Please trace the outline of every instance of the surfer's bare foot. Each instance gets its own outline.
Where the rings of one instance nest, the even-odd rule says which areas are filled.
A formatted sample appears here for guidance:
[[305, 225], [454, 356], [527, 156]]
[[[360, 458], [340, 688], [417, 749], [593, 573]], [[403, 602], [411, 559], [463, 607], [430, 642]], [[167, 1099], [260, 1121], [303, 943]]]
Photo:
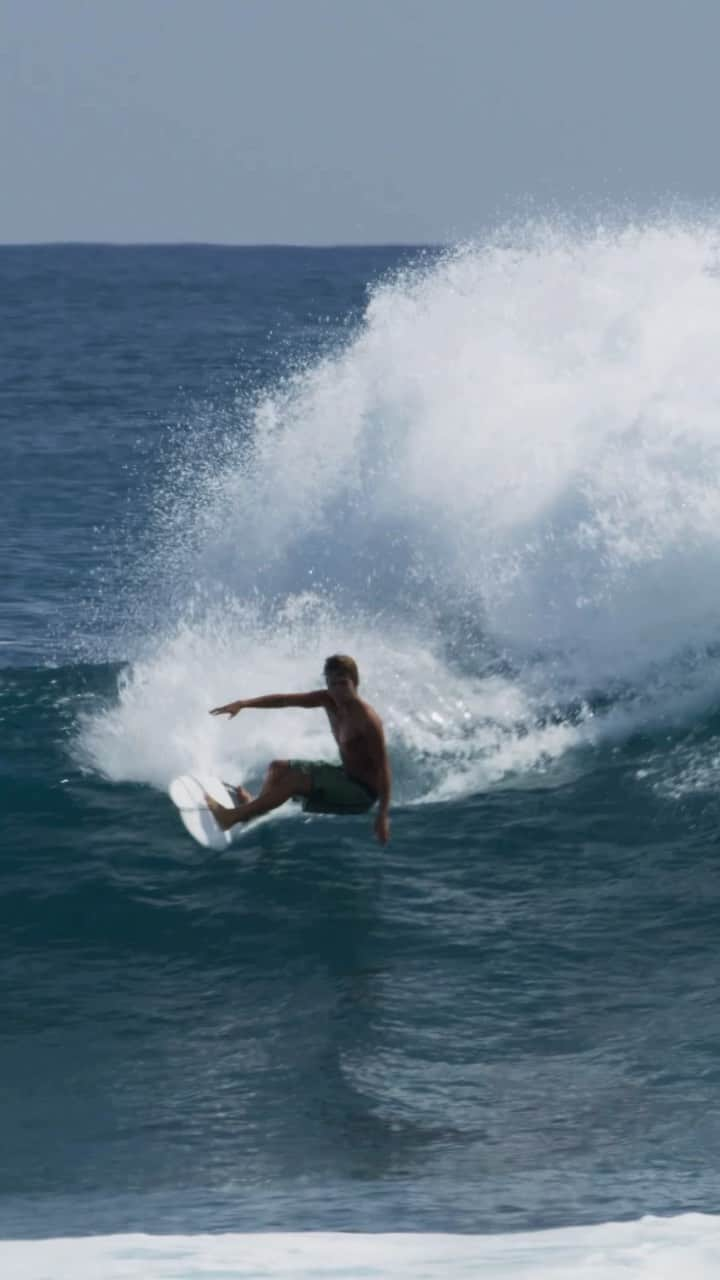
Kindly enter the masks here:
[[236, 821], [234, 809], [229, 809], [215, 800], [206, 793], [204, 793], [207, 806], [212, 814], [221, 830], [225, 831], [232, 827]]

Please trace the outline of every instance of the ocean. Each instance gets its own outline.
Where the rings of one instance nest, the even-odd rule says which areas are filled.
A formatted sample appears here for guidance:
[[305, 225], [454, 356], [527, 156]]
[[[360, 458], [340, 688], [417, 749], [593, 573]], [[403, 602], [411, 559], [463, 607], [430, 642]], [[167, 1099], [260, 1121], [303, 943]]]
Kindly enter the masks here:
[[[471, 245], [334, 248], [45, 246], [0, 249], [1, 584], [0, 589], [0, 1135], [0, 1263], [9, 1277], [379, 1276], [523, 1278], [717, 1276], [720, 1265], [720, 598], [720, 228], [713, 220], [667, 219], [585, 228], [555, 220], [505, 227]], [[292, 804], [217, 856], [190, 842], [166, 793], [173, 775], [198, 770], [255, 786], [272, 757], [335, 758], [322, 711], [244, 711], [232, 722], [207, 715], [221, 701], [319, 687], [325, 656], [339, 650], [357, 658], [363, 693], [384, 718], [395, 779], [391, 843], [378, 846], [368, 817], [308, 817]]]

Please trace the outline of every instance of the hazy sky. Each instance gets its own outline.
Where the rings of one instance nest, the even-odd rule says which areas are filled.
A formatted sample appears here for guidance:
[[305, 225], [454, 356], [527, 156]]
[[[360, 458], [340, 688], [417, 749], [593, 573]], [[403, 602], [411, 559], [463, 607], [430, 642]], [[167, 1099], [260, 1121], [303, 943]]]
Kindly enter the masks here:
[[715, 201], [720, 191], [718, 128], [720, 120], [720, 0], [0, 0], [0, 243], [57, 240], [268, 242], [437, 241], [469, 236], [526, 206], [572, 208], [623, 203], [642, 210], [659, 200]]

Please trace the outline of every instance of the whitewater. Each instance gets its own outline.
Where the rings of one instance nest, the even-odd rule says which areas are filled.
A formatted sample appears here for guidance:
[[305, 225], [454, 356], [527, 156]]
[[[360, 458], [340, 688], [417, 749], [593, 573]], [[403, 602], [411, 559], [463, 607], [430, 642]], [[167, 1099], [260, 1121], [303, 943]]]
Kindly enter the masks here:
[[645, 1219], [639, 1222], [529, 1234], [489, 1237], [430, 1235], [319, 1233], [152, 1237], [135, 1235], [84, 1240], [53, 1240], [41, 1243], [17, 1242], [0, 1246], [0, 1254], [18, 1280], [82, 1280], [86, 1277], [112, 1276], [114, 1280], [134, 1280], [143, 1275], [156, 1280], [190, 1280], [211, 1275], [218, 1280], [315, 1280], [340, 1276], [348, 1280], [443, 1280], [447, 1276], [496, 1280], [623, 1280], [630, 1276], [643, 1280], [672, 1280], [680, 1269], [689, 1280], [707, 1280], [716, 1275], [720, 1259], [720, 1227], [716, 1219], [695, 1214], [671, 1221]]
[[80, 748], [91, 765], [112, 779], [164, 784], [184, 767], [256, 778], [279, 736], [292, 757], [332, 752], [327, 733], [291, 711], [268, 720], [246, 717], [241, 738], [207, 719], [206, 709], [230, 697], [316, 686], [325, 652], [358, 651], [368, 698], [384, 708], [399, 767], [399, 794], [404, 803], [469, 795], [512, 773], [540, 768], [575, 748], [690, 717], [717, 694], [719, 610], [714, 588], [720, 563], [720, 430], [718, 237], [715, 225], [671, 223], [578, 231], [537, 224], [406, 267], [376, 285], [350, 338], [259, 391], [241, 393], [220, 413], [206, 408], [167, 444], [147, 549], [125, 587], [120, 652], [133, 658], [116, 707], [84, 724]]

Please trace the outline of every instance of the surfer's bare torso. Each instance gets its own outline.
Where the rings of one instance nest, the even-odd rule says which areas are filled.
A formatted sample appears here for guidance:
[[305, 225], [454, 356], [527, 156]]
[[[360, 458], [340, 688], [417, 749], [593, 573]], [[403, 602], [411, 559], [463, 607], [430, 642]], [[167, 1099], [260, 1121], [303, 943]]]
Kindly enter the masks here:
[[380, 718], [371, 706], [358, 698], [351, 703], [338, 705], [333, 701], [331, 693], [322, 692], [325, 700], [325, 708], [333, 735], [337, 744], [343, 765], [349, 776], [362, 782], [379, 794], [381, 787], [379, 769], [381, 762], [379, 748], [384, 736]]

